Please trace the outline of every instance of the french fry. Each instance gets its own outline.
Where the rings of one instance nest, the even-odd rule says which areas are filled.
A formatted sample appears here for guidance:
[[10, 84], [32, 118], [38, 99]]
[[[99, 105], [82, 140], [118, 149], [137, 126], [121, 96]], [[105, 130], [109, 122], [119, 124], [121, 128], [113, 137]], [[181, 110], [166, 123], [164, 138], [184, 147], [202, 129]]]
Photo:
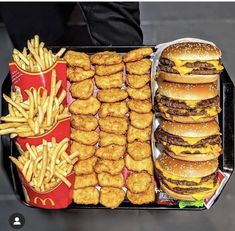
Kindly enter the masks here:
[[11, 156], [9, 157], [14, 164], [21, 170], [23, 170], [24, 166], [23, 164], [14, 157]]
[[66, 48], [62, 48], [54, 55], [57, 57], [61, 57], [66, 50]]

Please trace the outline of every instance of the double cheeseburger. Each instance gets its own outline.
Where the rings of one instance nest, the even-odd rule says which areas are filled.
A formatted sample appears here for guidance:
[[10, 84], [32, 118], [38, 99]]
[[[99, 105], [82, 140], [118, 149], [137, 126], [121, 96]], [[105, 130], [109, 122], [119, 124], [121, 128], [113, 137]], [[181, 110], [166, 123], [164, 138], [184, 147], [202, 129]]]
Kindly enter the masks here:
[[218, 123], [215, 121], [197, 124], [185, 124], [174, 122], [167, 121], [163, 121], [158, 127], [154, 134], [155, 136], [156, 142], [162, 144], [166, 153], [175, 159], [179, 159], [189, 161], [194, 161], [198, 163], [198, 161], [205, 161], [214, 159], [218, 157], [222, 152], [221, 141]]
[[223, 69], [221, 61], [221, 52], [219, 48], [210, 44], [205, 43], [191, 42], [184, 42], [180, 43], [171, 45], [164, 49], [160, 56], [158, 76], [162, 79], [172, 82], [187, 83], [207, 83], [216, 81]]
[[219, 186], [219, 183], [217, 179], [218, 162], [217, 159], [201, 162], [194, 162], [186, 161], [175, 159], [163, 153], [155, 162], [156, 169], [159, 177], [161, 189], [174, 199], [191, 201], [202, 200], [211, 196]]
[[173, 83], [165, 81], [159, 83], [158, 94], [157, 92], [156, 98], [157, 106], [161, 113], [161, 114], [165, 119], [178, 122], [185, 123], [199, 123], [213, 120], [220, 111], [219, 102], [219, 98], [216, 85], [214, 83], [200, 84], [187, 84]]

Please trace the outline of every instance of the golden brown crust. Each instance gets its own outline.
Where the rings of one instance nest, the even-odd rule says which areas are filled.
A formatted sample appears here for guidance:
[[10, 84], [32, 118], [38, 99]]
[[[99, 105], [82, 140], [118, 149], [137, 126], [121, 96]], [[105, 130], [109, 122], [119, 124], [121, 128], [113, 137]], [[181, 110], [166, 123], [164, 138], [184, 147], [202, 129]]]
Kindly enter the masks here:
[[122, 188], [124, 185], [124, 178], [122, 173], [120, 173], [116, 175], [112, 175], [108, 173], [102, 172], [97, 175], [98, 177], [99, 186], [104, 187], [113, 187]]
[[138, 161], [149, 157], [151, 156], [151, 145], [149, 143], [143, 142], [135, 141], [131, 143], [128, 143], [127, 147], [127, 151], [128, 153], [132, 158], [133, 159]]
[[132, 99], [139, 100], [146, 100], [150, 98], [151, 96], [151, 90], [149, 85], [147, 83], [144, 87], [137, 89], [129, 87], [127, 87], [127, 91], [130, 98], [131, 97]]
[[139, 129], [143, 129], [150, 126], [152, 123], [153, 118], [153, 114], [152, 112], [148, 113], [139, 113], [132, 111], [130, 113], [130, 117], [131, 125], [132, 125], [137, 128]]
[[98, 112], [99, 116], [99, 117], [103, 118], [104, 117], [110, 116], [119, 117], [125, 117], [125, 116], [128, 111], [127, 102], [123, 101], [119, 102], [111, 103], [102, 103], [100, 108]]
[[101, 102], [105, 102], [109, 103], [118, 102], [127, 98], [128, 97], [128, 93], [123, 89], [115, 88], [111, 88], [113, 89], [103, 89], [99, 91], [98, 92], [97, 97]]
[[98, 125], [98, 120], [95, 116], [89, 115], [72, 115], [71, 118], [71, 126], [75, 129], [85, 131], [92, 131], [96, 129]]
[[91, 96], [92, 96], [94, 88], [94, 85], [91, 79], [87, 79], [80, 82], [72, 83], [70, 87], [70, 91], [73, 98], [83, 99], [87, 99]]
[[127, 103], [128, 106], [130, 110], [134, 111], [138, 113], [149, 113], [151, 111], [152, 107], [152, 103], [148, 100], [139, 100], [129, 99]]
[[101, 131], [100, 132], [100, 140], [99, 145], [102, 147], [107, 146], [112, 144], [121, 145], [126, 145], [126, 135], [120, 135], [112, 134]]
[[71, 82], [77, 82], [82, 81], [86, 79], [92, 78], [94, 76], [95, 72], [96, 71], [89, 69], [91, 70], [87, 70], [87, 71], [79, 67], [68, 67], [67, 70], [67, 79]]
[[112, 144], [104, 147], [99, 147], [96, 151], [95, 155], [100, 158], [102, 159], [113, 160], [118, 160], [124, 155], [126, 150], [126, 146], [124, 144], [123, 146], [117, 145]]
[[126, 80], [128, 85], [133, 88], [141, 88], [145, 86], [150, 80], [150, 76], [149, 74], [139, 75], [127, 74], [126, 76]]
[[76, 175], [75, 178], [74, 189], [83, 188], [91, 186], [96, 186], [98, 183], [98, 181], [95, 173], [90, 173], [92, 174]]
[[117, 73], [118, 72], [119, 72], [123, 71], [124, 65], [124, 63], [120, 63], [118, 64], [111, 65], [109, 66], [101, 65], [97, 65], [96, 68], [96, 74], [100, 76], [105, 76]]
[[122, 86], [123, 82], [123, 72], [120, 72], [107, 76], [108, 75], [104, 76], [95, 75], [94, 77], [97, 87], [103, 89], [116, 88], [120, 88]]
[[149, 59], [142, 59], [142, 60], [134, 62], [128, 63], [126, 63], [126, 69], [129, 74], [134, 74], [139, 75], [148, 74], [150, 70], [151, 66], [151, 62], [152, 63]]
[[99, 140], [99, 133], [96, 131], [85, 131], [77, 130], [73, 129], [71, 133], [71, 139], [77, 142], [87, 145], [95, 145]]
[[76, 163], [74, 167], [74, 170], [77, 175], [90, 174], [94, 172], [94, 167], [97, 161], [97, 157], [94, 156], [90, 158], [85, 160], [81, 160]]
[[99, 190], [95, 187], [85, 187], [87, 188], [83, 188], [74, 190], [73, 195], [73, 199], [74, 203], [79, 204], [83, 204], [87, 205], [89, 204], [93, 204], [95, 205], [99, 203]]
[[134, 141], [138, 141], [145, 142], [150, 140], [151, 136], [151, 126], [148, 127], [144, 129], [138, 129], [134, 127], [131, 124], [128, 129], [127, 139], [129, 143], [133, 142]]
[[133, 50], [132, 50], [123, 56], [123, 61], [126, 62], [132, 62], [140, 60], [148, 56], [153, 53], [153, 52], [152, 48], [144, 47], [145, 48], [141, 48]]
[[84, 145], [84, 144], [73, 141], [71, 147], [71, 153], [75, 152], [76, 150], [79, 154], [78, 156], [79, 160], [83, 160], [87, 159], [91, 157], [95, 154], [96, 150], [96, 147], [93, 145]]
[[113, 51], [106, 51], [102, 52], [99, 52], [91, 56], [90, 59], [93, 64], [100, 65], [112, 65], [117, 64], [122, 62], [122, 58], [117, 52]]

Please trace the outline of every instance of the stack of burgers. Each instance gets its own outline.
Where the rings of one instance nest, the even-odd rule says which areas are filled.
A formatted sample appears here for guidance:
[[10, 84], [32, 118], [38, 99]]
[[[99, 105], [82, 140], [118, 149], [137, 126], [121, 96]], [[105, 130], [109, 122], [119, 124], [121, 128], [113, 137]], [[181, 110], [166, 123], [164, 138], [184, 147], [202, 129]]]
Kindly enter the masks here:
[[164, 49], [159, 60], [158, 81], [159, 87], [156, 96], [156, 109], [160, 111], [161, 115], [164, 119], [155, 132], [156, 143], [159, 148], [163, 150], [161, 155], [155, 162], [157, 173], [159, 177], [161, 189], [174, 199], [191, 201], [202, 200], [211, 196], [218, 187], [219, 183], [217, 178], [218, 164], [218, 157], [222, 152], [219, 126], [216, 120], [217, 115], [220, 111], [217, 84], [217, 80], [223, 68], [221, 61], [221, 50], [212, 44], [193, 42], [184, 42], [171, 45]]

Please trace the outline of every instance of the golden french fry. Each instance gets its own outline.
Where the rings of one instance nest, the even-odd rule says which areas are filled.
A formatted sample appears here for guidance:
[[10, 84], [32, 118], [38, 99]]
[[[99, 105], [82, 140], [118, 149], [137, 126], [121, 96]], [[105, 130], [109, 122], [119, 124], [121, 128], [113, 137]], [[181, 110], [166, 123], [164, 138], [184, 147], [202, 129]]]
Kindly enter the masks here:
[[67, 178], [62, 175], [56, 171], [55, 170], [55, 175], [61, 180], [70, 188], [71, 187], [71, 183], [68, 179], [67, 181]]
[[20, 117], [7, 116], [4, 116], [0, 117], [1, 120], [7, 122], [27, 122], [27, 119], [23, 117], [19, 118]]
[[33, 172], [33, 162], [31, 161], [29, 165], [28, 170], [26, 174], [25, 178], [27, 181], [28, 182], [32, 181], [31, 180], [31, 179]]
[[26, 47], [24, 47], [22, 53], [23, 54], [26, 59], [27, 57], [27, 51]]
[[24, 165], [14, 157], [13, 156], [9, 156], [9, 157], [14, 164], [22, 171], [24, 167]]
[[45, 48], [43, 49], [44, 55], [44, 60], [46, 69], [47, 68], [49, 68], [48, 54], [47, 49]]
[[66, 50], [66, 48], [62, 48], [54, 55], [57, 57], [61, 57]]
[[49, 50], [48, 57], [49, 66], [52, 66], [53, 64], [52, 56], [52, 52], [53, 51]]
[[45, 145], [43, 145], [43, 152], [42, 157], [43, 155], [42, 164], [42, 168], [39, 176], [38, 185], [36, 186], [40, 187], [42, 185], [45, 174], [46, 171], [48, 158], [47, 157], [48, 153], [47, 146]]
[[15, 139], [13, 138], [17, 137], [18, 134], [16, 133], [11, 133], [10, 136], [11, 139]]
[[62, 80], [59, 80], [56, 84], [56, 88], [55, 95], [57, 95], [62, 83]]
[[31, 148], [32, 147], [28, 144], [30, 143], [26, 143], [26, 147], [30, 155], [30, 159], [36, 160], [37, 157], [34, 152]]
[[29, 65], [29, 61], [21, 52], [16, 49], [13, 49], [13, 54], [20, 56], [19, 57], [24, 63], [25, 64]]
[[20, 126], [23, 124], [21, 123], [14, 122], [10, 123], [6, 123], [0, 124], [0, 130], [5, 129], [11, 128], [15, 128]]
[[23, 174], [25, 178], [26, 174], [26, 173], [30, 164], [31, 160], [27, 160], [22, 170], [22, 174]]
[[29, 110], [29, 105], [25, 103], [21, 102], [20, 105], [23, 109], [28, 110]]
[[62, 103], [66, 96], [66, 90], [63, 90], [60, 95], [58, 99], [59, 103], [61, 104]]
[[79, 156], [79, 152], [77, 151], [73, 152], [73, 153], [69, 155], [69, 157], [72, 161], [75, 157]]

